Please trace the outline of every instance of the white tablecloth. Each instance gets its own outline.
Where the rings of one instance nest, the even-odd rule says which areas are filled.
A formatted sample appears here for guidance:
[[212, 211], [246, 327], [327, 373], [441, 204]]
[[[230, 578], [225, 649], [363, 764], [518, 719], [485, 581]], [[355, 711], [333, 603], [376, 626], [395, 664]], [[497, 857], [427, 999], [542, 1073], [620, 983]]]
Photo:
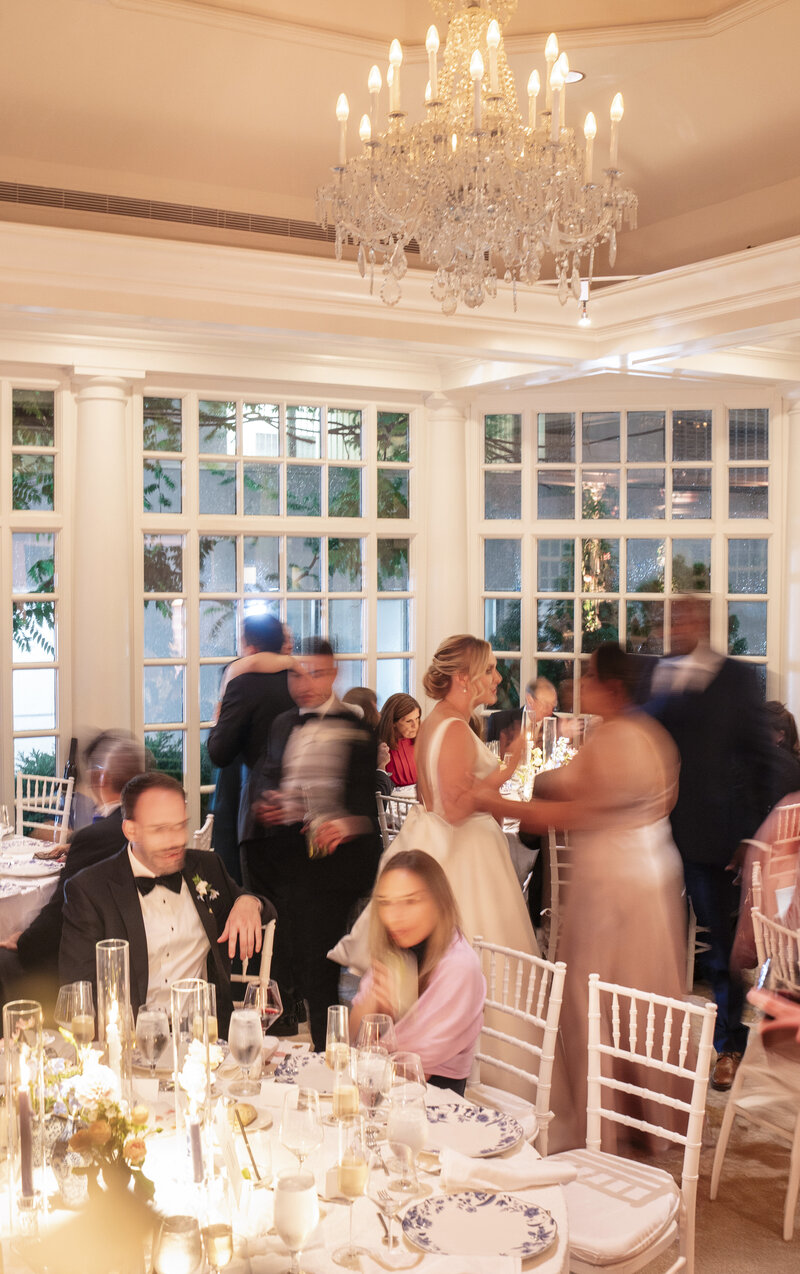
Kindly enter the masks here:
[[[10, 877], [3, 874], [3, 864], [18, 864], [25, 861], [26, 854], [2, 854], [2, 844], [0, 841], [0, 941], [12, 934], [24, 930], [53, 894], [60, 881], [60, 874], [29, 878], [20, 876]], [[25, 838], [32, 857], [33, 852], [47, 846], [35, 839]]]

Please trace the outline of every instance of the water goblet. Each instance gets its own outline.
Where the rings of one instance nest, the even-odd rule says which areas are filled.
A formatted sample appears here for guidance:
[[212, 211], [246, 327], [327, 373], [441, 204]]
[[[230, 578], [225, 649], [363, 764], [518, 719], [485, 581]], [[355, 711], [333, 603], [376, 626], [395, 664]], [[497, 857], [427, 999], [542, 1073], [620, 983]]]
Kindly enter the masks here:
[[155, 1074], [156, 1067], [166, 1048], [170, 1037], [169, 1017], [165, 1008], [149, 1003], [141, 1007], [137, 1016], [135, 1037], [137, 1049], [150, 1068], [151, 1077]]
[[[426, 1144], [428, 1136], [428, 1121], [424, 1096], [416, 1083], [401, 1083], [393, 1086], [390, 1093], [390, 1107], [387, 1125], [387, 1140], [396, 1159], [389, 1166], [401, 1173], [401, 1188], [410, 1193], [418, 1193], [419, 1187], [416, 1166], [416, 1157]], [[408, 1171], [408, 1161], [401, 1147], [407, 1147], [410, 1153], [411, 1172]]]
[[353, 1235], [353, 1207], [355, 1200], [365, 1194], [369, 1170], [369, 1154], [366, 1143], [363, 1121], [359, 1115], [342, 1118], [339, 1125], [339, 1150], [337, 1164], [337, 1181], [339, 1193], [347, 1200], [350, 1212], [349, 1223], [349, 1240], [347, 1245], [337, 1248], [333, 1253], [334, 1261], [345, 1268], [359, 1270], [359, 1258], [367, 1250], [354, 1244]]
[[301, 1274], [298, 1260], [299, 1254], [319, 1222], [319, 1206], [313, 1173], [306, 1170], [283, 1172], [276, 1181], [274, 1199], [274, 1226], [279, 1236], [291, 1253], [291, 1264], [287, 1274]]
[[229, 1085], [229, 1092], [235, 1096], [251, 1096], [260, 1094], [260, 1083], [250, 1078], [251, 1069], [261, 1060], [262, 1044], [261, 1019], [259, 1013], [252, 1009], [237, 1009], [232, 1012], [230, 1020], [228, 1040], [231, 1055], [242, 1070], [243, 1078]]
[[304, 1088], [285, 1093], [280, 1134], [282, 1145], [298, 1158], [299, 1167], [302, 1169], [306, 1156], [322, 1143], [323, 1135], [322, 1121], [320, 1115], [319, 1096], [316, 1090]]
[[397, 1046], [393, 1019], [387, 1014], [376, 1013], [364, 1015], [359, 1026], [356, 1041], [356, 1048], [362, 1049], [379, 1047], [389, 1054], [395, 1053]]
[[404, 1051], [395, 1053], [391, 1060], [391, 1081], [392, 1087], [399, 1085], [414, 1085], [417, 1089], [419, 1095], [424, 1097], [427, 1085], [423, 1066], [419, 1054]]
[[164, 1217], [154, 1244], [152, 1261], [154, 1274], [193, 1274], [200, 1269], [203, 1261], [203, 1247], [198, 1220], [194, 1216], [179, 1215]]

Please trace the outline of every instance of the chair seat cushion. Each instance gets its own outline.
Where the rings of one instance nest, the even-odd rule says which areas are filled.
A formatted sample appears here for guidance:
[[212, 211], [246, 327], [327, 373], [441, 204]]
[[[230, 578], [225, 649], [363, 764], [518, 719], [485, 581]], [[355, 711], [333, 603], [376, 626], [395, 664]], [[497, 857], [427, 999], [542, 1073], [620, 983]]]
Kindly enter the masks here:
[[611, 1265], [636, 1256], [650, 1247], [668, 1230], [677, 1215], [680, 1204], [680, 1191], [673, 1177], [663, 1170], [606, 1153], [580, 1149], [548, 1157], [553, 1160], [573, 1163], [578, 1172], [578, 1178], [564, 1187], [568, 1211], [570, 1252], [575, 1258], [600, 1267]]
[[534, 1140], [538, 1132], [538, 1120], [535, 1108], [531, 1103], [517, 1095], [484, 1083], [469, 1083], [465, 1095], [469, 1100], [511, 1116], [521, 1124], [526, 1141]]

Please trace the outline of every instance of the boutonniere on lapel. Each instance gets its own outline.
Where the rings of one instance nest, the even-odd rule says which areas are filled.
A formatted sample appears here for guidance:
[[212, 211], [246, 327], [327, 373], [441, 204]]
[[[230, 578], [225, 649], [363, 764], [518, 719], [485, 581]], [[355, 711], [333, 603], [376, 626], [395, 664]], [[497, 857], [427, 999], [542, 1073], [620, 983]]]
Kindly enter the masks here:
[[219, 891], [210, 887], [209, 882], [201, 878], [199, 873], [195, 873], [192, 880], [198, 898], [204, 901], [207, 905], [210, 913], [212, 910], [211, 904], [219, 895]]

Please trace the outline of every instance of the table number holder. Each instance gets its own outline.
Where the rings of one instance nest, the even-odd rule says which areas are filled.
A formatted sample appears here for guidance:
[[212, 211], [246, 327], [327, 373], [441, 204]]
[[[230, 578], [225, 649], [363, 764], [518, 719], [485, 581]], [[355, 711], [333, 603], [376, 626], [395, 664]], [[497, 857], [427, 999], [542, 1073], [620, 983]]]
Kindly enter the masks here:
[[211, 1013], [211, 989], [206, 981], [199, 979], [183, 979], [171, 984], [171, 1015], [174, 1058], [176, 1125], [179, 1137], [185, 1138], [189, 1181], [195, 1185], [205, 1185], [212, 1174], [211, 1125], [211, 1078], [209, 1032], [209, 1017]]
[[39, 1217], [46, 1205], [44, 1142], [44, 1122], [45, 1112], [43, 1011], [40, 1003], [29, 999], [7, 1002], [3, 1009], [5, 1101], [8, 1135], [8, 1188], [11, 1234], [18, 1238], [37, 1237]]
[[133, 1022], [130, 1001], [130, 958], [128, 940], [108, 939], [96, 943], [97, 1000], [98, 1038], [103, 1048], [103, 1060], [117, 1077], [120, 1098], [130, 1104], [132, 1097]]

